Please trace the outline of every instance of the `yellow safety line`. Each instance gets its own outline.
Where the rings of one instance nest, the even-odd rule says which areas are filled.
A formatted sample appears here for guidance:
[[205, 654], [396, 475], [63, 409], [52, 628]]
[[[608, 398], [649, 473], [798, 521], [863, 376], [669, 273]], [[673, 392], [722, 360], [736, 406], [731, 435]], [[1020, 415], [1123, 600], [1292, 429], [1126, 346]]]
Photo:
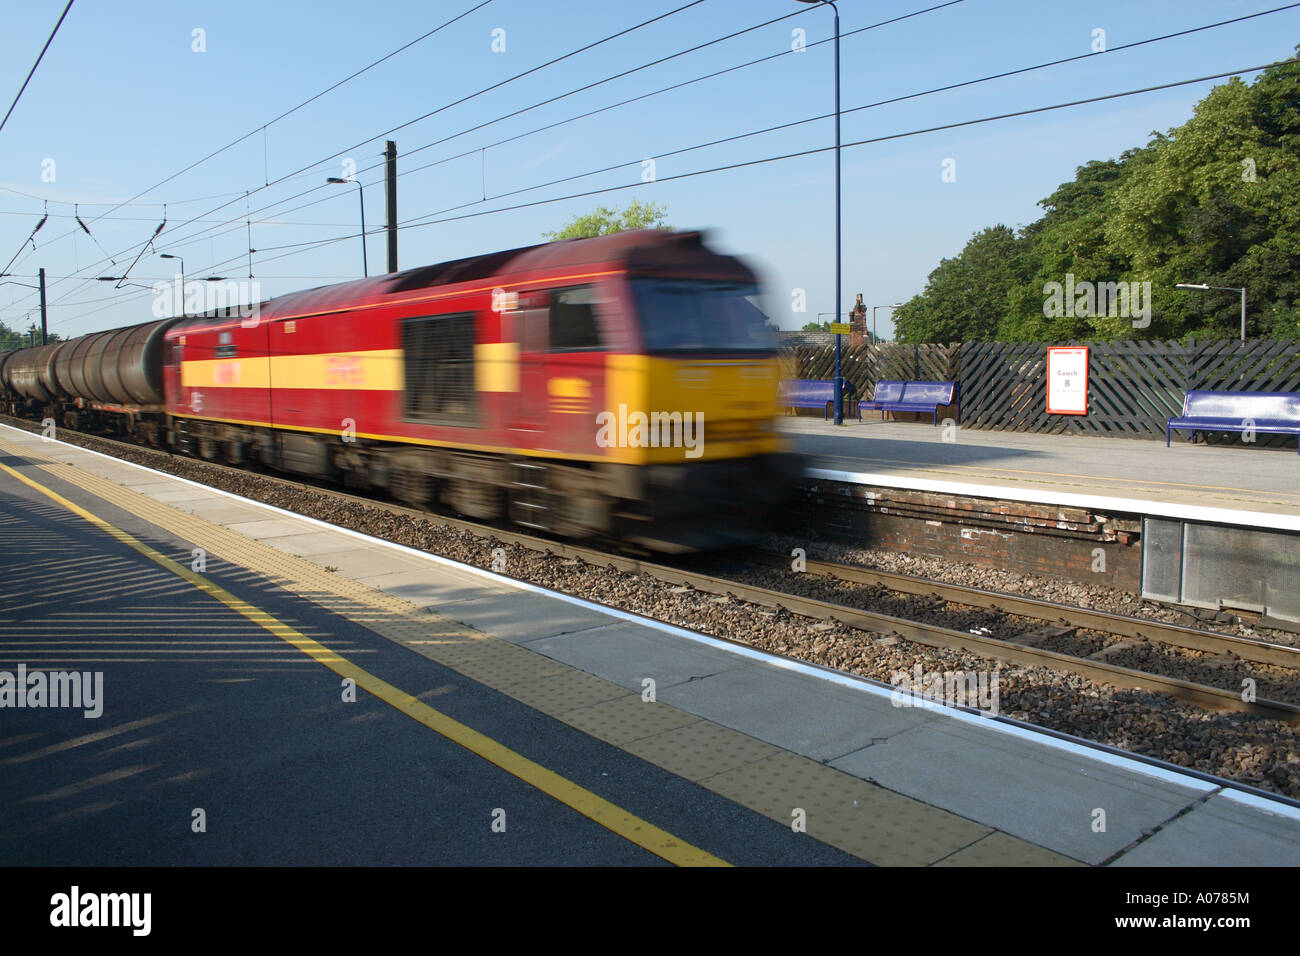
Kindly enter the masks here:
[[355, 681], [356, 685], [413, 719], [545, 793], [615, 833], [677, 866], [730, 866], [725, 861], [678, 838], [516, 752], [493, 739], [453, 719], [394, 686], [373, 675], [340, 655], [166, 556], [43, 485], [0, 463], [0, 469], [97, 527], [338, 674]]

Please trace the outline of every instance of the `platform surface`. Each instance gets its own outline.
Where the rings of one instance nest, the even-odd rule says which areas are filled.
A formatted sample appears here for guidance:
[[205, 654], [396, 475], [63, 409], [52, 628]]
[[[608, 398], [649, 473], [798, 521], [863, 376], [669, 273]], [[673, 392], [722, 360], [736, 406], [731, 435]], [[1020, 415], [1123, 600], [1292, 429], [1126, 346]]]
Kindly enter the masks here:
[[[0, 711], [0, 806], [10, 824], [0, 836], [0, 861], [31, 864], [338, 862], [630, 863], [699, 862], [836, 865], [1300, 864], [1300, 811], [1228, 797], [1210, 784], [946, 711], [895, 706], [888, 692], [716, 642], [359, 536], [0, 426], [0, 533], [22, 545], [0, 551], [0, 671], [27, 666], [104, 671], [104, 714], [97, 719], [51, 710]], [[202, 807], [218, 839], [193, 839], [189, 815]], [[356, 702], [339, 697], [343, 674], [357, 676]], [[513, 821], [502, 835], [489, 826], [499, 808]], [[180, 571], [132, 546], [122, 534], [176, 563]], [[671, 851], [635, 834], [665, 832]], [[613, 817], [633, 821], [619, 831], [598, 822]], [[204, 551], [205, 570], [192, 572], [194, 548]], [[545, 773], [520, 777], [520, 759]]]
[[841, 427], [812, 416], [783, 417], [778, 427], [790, 436], [796, 450], [810, 457], [812, 467], [841, 471], [891, 475], [903, 480], [933, 480], [1051, 494], [1108, 497], [1189, 507], [1212, 508], [1300, 517], [1300, 458], [1294, 447], [1270, 448], [1176, 442], [1166, 449], [1163, 441], [956, 428], [951, 430], [925, 422], [884, 421], [865, 413], [863, 422], [849, 420]]

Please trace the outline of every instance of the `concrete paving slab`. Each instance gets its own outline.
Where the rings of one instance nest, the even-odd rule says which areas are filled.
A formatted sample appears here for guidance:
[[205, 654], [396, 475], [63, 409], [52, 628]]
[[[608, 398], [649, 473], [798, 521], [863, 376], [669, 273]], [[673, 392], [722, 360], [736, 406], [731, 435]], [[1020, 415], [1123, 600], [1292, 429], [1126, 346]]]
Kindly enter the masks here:
[[[266, 517], [267, 513], [263, 511], [260, 516], [253, 520], [224, 524], [228, 529], [255, 539], [261, 540], [278, 537], [287, 537], [307, 533], [313, 526], [288, 518], [276, 518]], [[331, 550], [341, 550], [346, 547], [346, 540], [343, 536], [334, 535], [337, 546]], [[280, 542], [275, 542], [278, 547]]]
[[489, 596], [515, 595], [519, 593], [515, 588], [495, 583], [489, 579], [431, 562], [425, 562], [425, 567], [417, 570], [377, 573], [357, 579], [362, 583], [407, 601], [418, 607], [433, 607], [455, 602], [480, 599]]
[[[356, 580], [365, 575], [415, 570], [425, 566], [425, 562], [417, 558], [407, 556], [388, 548], [368, 546], [358, 541], [346, 550], [301, 555], [304, 559], [320, 566], [333, 569], [344, 576]], [[277, 537], [271, 542], [278, 547], [282, 538]], [[340, 537], [340, 543], [346, 542], [348, 538]]]
[[211, 492], [183, 485], [171, 485], [168, 490], [152, 491], [149, 496], [164, 503], [174, 503], [190, 501], [211, 500], [216, 497]]
[[142, 475], [141, 480], [133, 483], [121, 482], [125, 485], [140, 493], [156, 498], [161, 494], [168, 494], [174, 492], [177, 488], [176, 482], [167, 481], [158, 481], [156, 476], [145, 473], [137, 473]]
[[776, 745], [821, 761], [837, 758], [870, 745], [875, 738], [887, 738], [933, 718], [923, 710], [892, 708], [887, 698], [877, 698], [846, 687], [838, 687], [811, 676], [801, 675], [759, 662], [749, 662], [704, 679], [661, 689], [658, 697], [662, 701]]
[[1118, 858], [1112, 865], [1124, 867], [1154, 866], [1248, 866], [1253, 867], [1300, 866], [1300, 822], [1293, 817], [1285, 817], [1218, 793], [1204, 803], [1161, 829], [1152, 836]]
[[274, 536], [274, 546], [279, 549], [298, 556], [308, 556], [339, 551], [347, 548], [346, 539], [338, 534], [325, 531], [311, 531], [297, 534]]
[[241, 523], [248, 523], [265, 519], [266, 511], [255, 506], [242, 504], [228, 499], [216, 499], [175, 505], [178, 509], [227, 527]]
[[[1097, 865], [1140, 838], [1143, 830], [1155, 828], [1198, 800], [1205, 791], [1155, 779], [1087, 757], [937, 714], [933, 720], [877, 744], [831, 762], [832, 766], [988, 825], [1076, 859]], [[1093, 831], [1096, 809], [1105, 810], [1105, 832]]]
[[515, 643], [522, 643], [545, 637], [618, 623], [620, 619], [600, 612], [587, 610], [552, 598], [524, 591], [502, 595], [490, 595], [478, 600], [452, 602], [432, 608], [441, 616]]
[[629, 622], [625, 622], [529, 641], [526, 645], [529, 649], [619, 684], [640, 694], [644, 688], [643, 681], [648, 678], [655, 682], [656, 695], [670, 687], [703, 678], [744, 665], [744, 659], [724, 651], [716, 650]]

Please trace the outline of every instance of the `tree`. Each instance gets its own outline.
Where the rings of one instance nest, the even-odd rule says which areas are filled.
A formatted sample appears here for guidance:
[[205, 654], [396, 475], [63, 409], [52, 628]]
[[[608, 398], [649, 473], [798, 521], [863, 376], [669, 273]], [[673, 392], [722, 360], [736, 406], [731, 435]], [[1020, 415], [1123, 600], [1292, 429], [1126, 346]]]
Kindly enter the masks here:
[[[1251, 85], [1235, 78], [1210, 90], [1184, 125], [1152, 136], [1145, 146], [1125, 151], [1117, 160], [1091, 161], [1040, 203], [1044, 216], [1017, 233], [998, 225], [975, 235], [957, 257], [940, 261], [923, 290], [894, 315], [901, 342], [941, 342], [988, 339], [1034, 341], [1133, 338], [1236, 338], [1240, 319], [1240, 297], [1232, 292], [1177, 290], [1178, 282], [1247, 288], [1249, 335], [1300, 337], [1300, 101], [1300, 65], [1288, 62], [1264, 71]], [[1140, 288], [1145, 322], [1135, 322], [1131, 309], [1048, 309], [1048, 288], [1070, 285]]]
[[[0, 353], [22, 349], [30, 347], [34, 343], [40, 345], [40, 334], [39, 325], [34, 322], [29, 323], [28, 329], [24, 331], [15, 330], [0, 322]], [[61, 337], [54, 333], [49, 333], [47, 341], [47, 345], [62, 341]]]
[[958, 257], [943, 260], [929, 276], [925, 290], [894, 312], [898, 341], [907, 343], [975, 341], [993, 339], [1006, 309], [1008, 292], [1026, 279], [1025, 241], [1005, 225], [997, 225], [973, 236]]
[[802, 327], [801, 331], [806, 332], [821, 332], [830, 330], [830, 322], [820, 322], [813, 321], [807, 323]]
[[544, 238], [550, 241], [577, 238], [588, 238], [647, 228], [671, 231], [672, 227], [665, 222], [663, 218], [667, 212], [667, 206], [651, 202], [644, 204], [634, 198], [622, 212], [612, 208], [599, 206], [591, 213], [575, 217], [559, 231], [541, 233]]

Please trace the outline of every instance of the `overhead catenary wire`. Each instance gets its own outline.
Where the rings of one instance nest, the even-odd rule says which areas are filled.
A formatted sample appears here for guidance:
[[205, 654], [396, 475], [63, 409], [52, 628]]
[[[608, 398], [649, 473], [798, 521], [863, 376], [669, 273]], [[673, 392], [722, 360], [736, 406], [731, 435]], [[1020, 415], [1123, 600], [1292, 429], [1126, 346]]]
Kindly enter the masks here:
[[[126, 202], [134, 201], [235, 146], [296, 112], [323, 96], [342, 86], [396, 55], [432, 36], [494, 1], [483, 0], [480, 3], [450, 19], [424, 34], [383, 56], [280, 114], [274, 118], [261, 124], [248, 132], [139, 193]], [[119, 204], [109, 211], [115, 211]]]
[[[1300, 63], [1300, 58], [1291, 58], [1265, 64], [1139, 88], [922, 128], [857, 140], [841, 144], [841, 150], [1070, 108], [1258, 72], [1272, 68]], [[428, 216], [435, 216], [464, 206], [480, 204], [482, 200], [428, 214], [398, 225], [399, 229], [418, 228], [635, 188], [643, 188], [647, 184], [638, 182], [604, 187], [512, 205], [430, 220]], [[826, 153], [834, 150], [836, 146], [827, 146], [696, 170], [657, 179], [658, 183], [674, 181]], [[262, 259], [263, 263], [301, 254], [331, 244], [356, 239], [354, 234], [273, 247], [287, 251]], [[240, 258], [236, 256], [207, 265], [201, 271], [217, 269]], [[110, 305], [76, 316], [69, 317], [54, 324], [63, 324], [101, 311]], [[124, 297], [121, 301], [141, 297], [137, 293]]]
[[54, 38], [71, 8], [75, 0], [68, 0], [68, 2], [18, 91], [0, 123], [1, 132], [12, 114]]
[[[902, 100], [924, 95], [934, 92], [966, 86], [970, 85], [974, 83], [983, 82], [993, 79], [1016, 75], [1025, 72], [1036, 69], [1040, 69], [1045, 67], [1087, 58], [1087, 57], [1101, 55], [1106, 52], [1117, 52], [1121, 50], [1130, 48], [1148, 43], [1155, 42], [1159, 40], [1168, 39], [1172, 37], [1181, 36], [1212, 28], [1242, 21], [1292, 8], [1300, 4], [1293, 3], [1268, 10], [1245, 15], [1216, 23], [1164, 35], [1160, 37], [1152, 38], [1136, 42], [1115, 47], [1111, 47], [1107, 50], [1087, 53], [1052, 61], [1044, 64], [1039, 64], [1035, 66], [1022, 68], [1018, 70], [1008, 71], [1003, 73], [995, 74], [991, 76], [968, 81], [943, 87], [939, 87], [931, 90], [908, 94], [904, 96], [882, 101], [876, 104], [869, 104], [855, 108], [844, 112], [854, 112], [858, 110], [867, 109], [877, 105], [882, 105], [886, 103], [897, 102]], [[457, 155], [465, 155], [473, 152], [477, 152], [504, 143], [519, 139], [525, 136], [548, 129], [553, 128], [557, 125], [567, 122], [571, 122], [577, 119], [610, 109], [654, 95], [662, 91], [654, 91], [648, 94], [642, 94], [629, 100], [621, 101], [620, 103], [605, 107], [582, 114], [576, 117], [572, 117], [566, 120], [559, 121], [555, 124], [551, 124], [523, 133], [512, 136], [485, 147], [477, 147], [462, 154]], [[737, 139], [744, 138], [748, 136], [758, 135], [763, 132], [768, 132], [788, 127], [816, 121], [826, 117], [812, 117], [787, 124], [782, 124], [775, 127], [770, 127], [764, 130], [739, 134], [733, 137], [729, 137], [714, 141], [708, 144], [701, 144], [697, 147], [692, 147], [686, 148], [702, 148], [708, 145], [716, 145], [720, 143]], [[715, 76], [725, 72], [729, 72], [733, 70], [742, 68], [749, 65], [769, 59], [773, 58], [773, 56], [781, 56], [790, 51], [783, 51], [772, 56], [760, 58], [758, 60], [748, 61], [747, 63], [728, 68], [725, 70], [706, 75], [702, 77], [698, 77], [680, 84], [675, 84], [671, 87], [665, 88], [665, 90], [670, 89], [679, 88], [684, 85], [695, 82]], [[448, 161], [458, 157], [450, 157], [404, 171], [400, 175], [404, 175], [417, 172]], [[443, 142], [455, 136], [444, 138], [417, 148], [406, 153], [407, 156], [436, 144]], [[230, 225], [238, 221], [233, 218], [229, 220], [218, 220], [215, 225], [209, 228], [218, 228], [223, 225]], [[951, 5], [951, 3], [946, 4], [941, 4], [937, 7], [932, 7], [922, 11], [916, 11], [912, 13], [896, 19], [901, 19], [941, 7]], [[284, 199], [260, 208], [259, 212], [291, 200], [297, 196]], [[851, 31], [845, 36], [860, 32], [864, 29], [869, 29], [879, 24], [869, 27], [861, 28], [858, 30]], [[668, 153], [658, 155], [674, 155], [684, 150], [675, 150]], [[178, 243], [177, 247], [184, 246], [190, 237], [187, 238]], [[814, 46], [823, 43], [829, 42], [829, 40], [822, 40], [808, 46]], [[308, 203], [294, 208], [301, 209], [314, 204], [315, 203]], [[180, 224], [179, 228], [197, 220], [190, 220]], [[682, 53], [691, 52], [699, 48], [698, 46], [682, 52]], [[485, 123], [471, 129], [477, 129], [490, 124], [491, 120], [489, 123]], [[304, 192], [297, 194], [299, 196], [307, 194], [315, 190], [308, 190]], [[389, 55], [390, 56], [394, 55], [407, 47], [403, 47]], [[316, 95], [318, 97], [334, 87], [332, 87]], [[322, 202], [334, 197], [325, 197], [318, 201]], [[764, 23], [759, 26], [767, 25], [775, 21], [765, 21]], [[372, 169], [381, 164], [376, 164], [376, 166], [366, 167], [366, 169]], [[623, 73], [614, 75], [617, 76], [626, 75], [627, 70]], [[199, 235], [191, 238], [202, 238], [202, 232]], [[580, 177], [566, 177], [566, 179], [581, 178]], [[336, 86], [347, 81], [345, 80], [334, 85]], [[405, 46], [408, 46], [418, 41], [418, 39]], [[358, 75], [365, 70], [362, 70], [352, 76]], [[656, 63], [664, 61], [661, 59], [653, 62]], [[257, 220], [260, 222], [266, 222], [269, 220]], [[286, 178], [282, 177], [280, 181], [282, 181]], [[204, 232], [210, 231], [210, 229], [202, 231]], [[617, 168], [617, 166], [606, 168]], [[426, 37], [432, 34], [425, 34]], [[219, 233], [220, 236], [226, 233]], [[473, 12], [473, 10], [469, 10], [467, 12]], [[516, 114], [506, 114], [509, 115], [518, 115]], [[785, 19], [783, 17], [776, 19]], [[125, 205], [125, 203], [121, 203], [120, 205]], [[732, 34], [727, 37], [736, 35]], [[314, 224], [317, 225], [325, 225], [323, 224]], [[585, 89], [590, 87], [582, 87]], [[57, 280], [61, 282], [65, 280]], [[957, 3], [957, 0], [952, 1]], [[884, 21], [887, 22], [894, 22], [892, 21]], [[225, 194], [228, 195], [235, 195], [233, 194]], [[118, 209], [118, 206], [113, 207]], [[336, 153], [335, 156], [340, 155]], [[477, 7], [472, 9], [478, 9]], [[287, 113], [282, 115], [288, 115]]]
[[[751, 27], [696, 45], [627, 70], [624, 70], [601, 79], [570, 90], [526, 107], [516, 110], [475, 126], [406, 152], [403, 156], [408, 157], [430, 147], [522, 114], [576, 94], [633, 74], [640, 71], [698, 51], [705, 48], [790, 18], [798, 16], [803, 12], [798, 10], [778, 17], [770, 19]], [[591, 115], [644, 99], [648, 96], [663, 92], [706, 79], [711, 78], [791, 53], [791, 50], [784, 50], [779, 53], [763, 57], [729, 68], [711, 73], [652, 93], [642, 95], [612, 106], [591, 111], [578, 117], [548, 125], [532, 131], [507, 138], [495, 144], [490, 144], [488, 148], [522, 138], [533, 133], [543, 131], [586, 116]], [[848, 32], [843, 36], [849, 36], [899, 22], [910, 18], [956, 5], [966, 0], [946, 0], [944, 2], [865, 26]], [[232, 226], [239, 221], [239, 217], [233, 217], [223, 221], [218, 225], [209, 227], [192, 234], [181, 237], [174, 245], [182, 246], [200, 238], [205, 238], [207, 233], [219, 228], [223, 225]], [[321, 183], [296, 194], [275, 201], [264, 206], [259, 207], [258, 212], [263, 212], [285, 203], [321, 190], [325, 188]], [[357, 145], [359, 146], [387, 136], [401, 129], [434, 115], [447, 107], [442, 107], [384, 133], [379, 134]], [[426, 169], [439, 163], [432, 163], [398, 173], [399, 177]], [[329, 201], [333, 196], [296, 206], [287, 212], [294, 211], [314, 205], [318, 202]], [[315, 166], [351, 151], [353, 147], [333, 154], [313, 164]], [[357, 175], [383, 167], [381, 162], [361, 169]], [[465, 155], [471, 155], [480, 151], [479, 146], [453, 158], [459, 158]], [[200, 215], [205, 216], [232, 203], [227, 202]], [[831, 42], [829, 38], [807, 45], [810, 47]], [[663, 16], [667, 16], [685, 9], [694, 4], [689, 4]], [[574, 54], [570, 53], [549, 62], [557, 62]], [[655, 21], [651, 20], [629, 29], [636, 29]], [[283, 177], [270, 184], [274, 185], [291, 177]], [[219, 236], [234, 231], [230, 229], [216, 234]], [[181, 229], [194, 219], [181, 224], [176, 228]], [[517, 74], [512, 80], [527, 75], [527, 71], [523, 74]], [[266, 187], [259, 187], [250, 192], [257, 192]], [[485, 91], [479, 91], [474, 97]], [[596, 43], [606, 42], [603, 40]], [[312, 167], [302, 167], [307, 169]]]
[[[973, 83], [982, 82], [992, 79], [1015, 75], [1024, 72], [1035, 69], [1040, 69], [1046, 66], [1058, 64], [1086, 58], [1090, 56], [1102, 55], [1101, 50], [1100, 52], [1083, 54], [1077, 56], [1064, 58], [1059, 60], [1051, 61], [1046, 64], [1040, 64], [1035, 66], [1022, 68], [1018, 70], [1010, 71], [993, 75], [989, 77], [985, 77], [943, 87], [939, 87], [932, 90], [923, 91], [909, 94], [889, 100], [882, 101], [878, 104], [869, 104], [851, 109], [845, 112], [853, 112], [857, 110], [871, 108], [872, 106], [879, 105], [890, 102], [895, 102], [933, 92], [969, 85]], [[1145, 43], [1150, 43], [1162, 39], [1167, 39], [1171, 37], [1180, 36], [1215, 27], [1237, 22], [1255, 17], [1293, 8], [1299, 4], [1290, 4], [1268, 10], [1242, 16], [1219, 22], [1219, 23], [1198, 27], [1187, 30], [1165, 35], [1163, 37], [1151, 38], [1145, 40], [1110, 48], [1106, 52], [1115, 52], [1135, 46], [1139, 46]], [[727, 137], [721, 140], [712, 141], [708, 144], [699, 144], [695, 147], [688, 147], [659, 155], [673, 155], [694, 148], [703, 148], [709, 145], [717, 145], [718, 143], [754, 135], [758, 135], [759, 133], [771, 131], [793, 125], [797, 125], [801, 123], [814, 122], [823, 117], [812, 117], [807, 119], [796, 121], [790, 124], [782, 124], [776, 127], [770, 127], [765, 130], [739, 134], [734, 137]], [[555, 124], [548, 124], [547, 126], [541, 127], [534, 131], [529, 131], [529, 133], [517, 134], [499, 142], [507, 142], [543, 129], [552, 128]], [[592, 171], [591, 173], [579, 174], [569, 177], [564, 177], [564, 179], [558, 181], [567, 181], [576, 178], [580, 178], [585, 175], [594, 175], [596, 172], [605, 171], [612, 168], [618, 168], [616, 167], [607, 167], [603, 170]], [[177, 243], [177, 247], [181, 247], [192, 238], [202, 238], [202, 232], [198, 236], [192, 237], [184, 237]], [[417, 167], [413, 169], [403, 171], [400, 175], [417, 172], [422, 169], [435, 164], [426, 164], [425, 166]], [[511, 195], [534, 188], [542, 188], [540, 187], [528, 187], [524, 190], [517, 190], [502, 195]], [[313, 240], [306, 244], [324, 243], [334, 240], [328, 239], [323, 240]], [[279, 205], [289, 200], [285, 199], [266, 207], [262, 207], [261, 211], [272, 206]], [[234, 219], [221, 221], [221, 225], [231, 224], [238, 221]], [[648, 95], [655, 95], [653, 94], [644, 94], [634, 99], [641, 99]], [[314, 203], [308, 203], [295, 208], [303, 208]], [[743, 67], [748, 64], [743, 64], [729, 69], [735, 69]], [[601, 110], [596, 110], [582, 115], [590, 115]], [[477, 147], [470, 152], [478, 151], [485, 147]], [[574, 117], [569, 120], [559, 122], [568, 122], [581, 117]], [[427, 148], [427, 145], [435, 145], [433, 144], [428, 144], [424, 147], [419, 147], [416, 151], [420, 149]], [[817, 41], [820, 43], [830, 42], [827, 40]], [[379, 231], [379, 230], [368, 231], [368, 234]], [[782, 51], [782, 53], [776, 55], [784, 55], [787, 51]], [[707, 76], [719, 75], [715, 73], [706, 75]], [[952, 4], [941, 4], [940, 6], [947, 6]], [[697, 82], [699, 78], [688, 82]], [[854, 32], [861, 32], [859, 31], [850, 31], [850, 35]], [[766, 20], [764, 24], [772, 22]], [[916, 11], [916, 13], [924, 12], [926, 11]], [[612, 107], [606, 107], [602, 109], [614, 108]], [[683, 84], [678, 84], [674, 86], [685, 85]], [[749, 61], [752, 62], [762, 62], [761, 61]], [[441, 160], [437, 162], [442, 162], [447, 160]], [[376, 167], [366, 167], [372, 169]], [[355, 232], [350, 235], [355, 236]], [[692, 50], [699, 48], [693, 47]], [[764, 60], [769, 58], [760, 58]], [[727, 71], [718, 71], [722, 73]], [[619, 76], [624, 74], [615, 74]], [[623, 104], [614, 104], [618, 106]], [[622, 166], [627, 164], [618, 164]], [[452, 207], [456, 209], [461, 207]], [[182, 226], [187, 223], [181, 223]], [[929, 9], [937, 9], [935, 8], [926, 8]], [[444, 139], [437, 142], [445, 141]], [[661, 60], [654, 62], [662, 62]], [[623, 101], [625, 103], [631, 101]], [[429, 215], [437, 215], [436, 213]], [[410, 155], [409, 150], [407, 155]], [[259, 222], [265, 220], [258, 220]], [[494, 198], [500, 198], [499, 196]]]
[[[369, 138], [354, 146], [331, 154], [323, 159], [319, 160], [249, 191], [253, 193], [296, 177], [308, 170], [319, 166], [348, 152], [368, 143], [392, 134], [396, 131], [437, 113], [444, 109], [467, 101], [522, 78], [554, 64], [587, 51], [615, 39], [629, 34], [657, 22], [699, 5], [706, 0], [689, 0], [691, 1], [665, 13], [656, 16], [592, 42], [513, 76], [472, 93], [425, 115], [388, 131]], [[232, 200], [200, 214], [194, 218], [204, 217], [229, 205], [236, 200]], [[147, 190], [136, 195], [131, 200], [138, 199], [152, 189], [163, 183], [159, 183]], [[264, 127], [260, 126], [238, 141], [242, 141], [260, 130]], [[86, 268], [97, 268], [102, 264], [102, 260]], [[75, 294], [79, 287], [65, 294]], [[163, 181], [164, 183], [174, 178], [178, 173]], [[59, 237], [61, 239], [73, 233], [69, 233]], [[233, 222], [243, 217], [237, 217], [230, 222]], [[182, 223], [177, 228], [183, 227], [186, 223]], [[205, 159], [198, 162], [207, 161]], [[58, 301], [62, 301], [62, 297]]]
[[[921, 97], [1014, 76], [1118, 52], [1226, 26], [1299, 7], [1300, 3], [1293, 2], [1276, 7], [1136, 41], [1109, 47], [1105, 50], [1088, 52], [929, 89], [910, 93], [841, 111], [841, 116]], [[790, 49], [778, 52], [684, 81], [551, 123], [446, 157], [401, 171], [398, 177], [416, 174], [424, 170], [512, 142], [534, 134], [551, 130], [568, 123], [702, 81], [790, 54]], [[661, 158], [811, 123], [832, 117], [834, 113], [827, 113], [714, 140], [693, 146], [655, 154], [657, 158]], [[406, 158], [434, 146], [551, 102], [568, 94], [552, 98], [447, 136], [404, 152]], [[841, 36], [847, 37], [952, 5], [953, 1], [929, 7], [849, 31]], [[182, 247], [216, 229], [233, 224], [235, 219], [219, 221], [215, 226], [183, 238], [175, 245]], [[263, 212], [311, 193], [322, 187], [312, 188], [258, 208], [257, 212]], [[552, 184], [612, 170], [631, 164], [633, 160], [593, 171], [553, 181]], [[325, 197], [283, 211], [281, 215], [297, 211], [334, 198]], [[710, 44], [702, 44], [652, 62], [651, 66]], [[633, 70], [620, 73], [594, 84], [578, 88], [584, 90], [603, 82], [626, 75]], [[831, 41], [833, 37], [807, 44], [808, 49]], [[380, 167], [382, 162], [359, 171], [366, 172]], [[776, 21], [769, 20], [757, 26], [766, 26]], [[215, 233], [218, 237], [234, 230]], [[731, 34], [721, 39], [728, 39], [739, 34]], [[528, 187], [524, 191], [538, 187]]]

